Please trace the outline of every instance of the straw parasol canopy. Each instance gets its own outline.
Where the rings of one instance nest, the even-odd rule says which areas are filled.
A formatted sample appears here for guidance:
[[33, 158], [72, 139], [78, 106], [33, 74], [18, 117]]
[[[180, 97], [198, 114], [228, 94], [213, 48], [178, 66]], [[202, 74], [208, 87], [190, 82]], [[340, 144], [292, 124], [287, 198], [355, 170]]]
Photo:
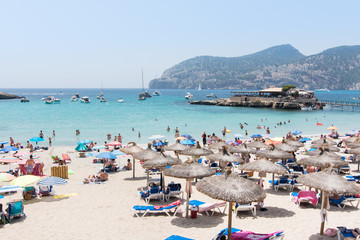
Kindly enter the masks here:
[[142, 161], [146, 161], [151, 159], [156, 158], [160, 156], [160, 153], [155, 151], [151, 149], [151, 143], [148, 143], [148, 145], [147, 149], [143, 150], [139, 152], [134, 153], [133, 156], [134, 158]]
[[281, 143], [277, 145], [276, 144], [276, 149], [286, 152], [293, 152], [297, 151], [299, 147], [297, 146], [292, 145], [285, 143]]
[[167, 151], [182, 151], [190, 147], [187, 146], [182, 144], [181, 144], [178, 142], [176, 142], [176, 143], [169, 146], [166, 146], [165, 149]]
[[255, 160], [251, 162], [240, 165], [237, 167], [241, 170], [254, 171], [258, 172], [271, 173], [280, 174], [284, 174], [286, 173], [286, 169], [283, 167], [277, 164], [275, 164], [268, 160], [262, 159], [258, 160]]
[[249, 147], [258, 149], [259, 148], [266, 148], [269, 146], [267, 145], [261, 141], [255, 141], [253, 142], [247, 143], [248, 148]]
[[349, 195], [355, 195], [360, 193], [360, 189], [355, 183], [349, 182], [345, 179], [339, 175], [333, 172], [331, 168], [320, 172], [305, 174], [298, 177], [297, 181], [307, 186], [322, 190], [322, 194], [321, 195], [323, 199], [322, 201], [321, 212], [322, 217], [321, 222], [320, 234], [323, 235], [324, 231], [325, 221], [327, 215], [327, 211], [326, 211], [328, 203], [328, 194], [335, 194], [340, 195], [344, 194]]
[[351, 143], [360, 143], [360, 137], [353, 136], [349, 138], [343, 140], [346, 144]]
[[182, 163], [180, 159], [171, 157], [172, 156], [167, 156], [163, 154], [161, 154], [155, 158], [149, 160], [143, 163], [142, 166], [144, 168], [162, 168]]
[[257, 152], [258, 157], [259, 156], [262, 156], [266, 158], [277, 159], [292, 159], [294, 157], [291, 153], [282, 151], [277, 149], [273, 149], [275, 150], [266, 150]]
[[360, 147], [360, 143], [358, 142], [354, 142], [350, 143], [346, 143], [346, 147], [355, 148], [356, 148]]
[[227, 146], [223, 146], [221, 151], [220, 152], [220, 153], [211, 154], [206, 156], [207, 159], [215, 161], [228, 162], [234, 162], [243, 163], [244, 161], [240, 157], [233, 155], [228, 152], [228, 148]]
[[246, 144], [240, 144], [240, 145], [233, 147], [235, 146], [229, 146], [228, 151], [232, 153], [240, 153], [255, 154], [256, 152], [256, 150], [252, 148], [247, 146]]
[[312, 142], [313, 145], [317, 145], [319, 147], [322, 145], [327, 143], [329, 145], [334, 145], [338, 144], [334, 141], [326, 138], [322, 138], [324, 139], [319, 139]]
[[304, 145], [304, 143], [298, 141], [290, 140], [286, 140], [288, 141], [284, 141], [283, 143], [287, 143], [286, 144], [298, 147], [303, 147]]
[[358, 167], [357, 171], [359, 171], [360, 169], [360, 161], [359, 157], [360, 151], [360, 147], [356, 147], [358, 148], [349, 149], [348, 152], [350, 154], [356, 154], [356, 158], [358, 163]]
[[308, 166], [312, 166], [319, 167], [323, 168], [331, 165], [337, 168], [340, 167], [348, 165], [344, 160], [342, 160], [340, 156], [326, 152], [320, 152], [320, 154], [318, 155], [305, 158], [298, 160], [298, 163], [302, 165]]
[[232, 206], [233, 202], [241, 204], [247, 204], [253, 202], [260, 202], [266, 198], [266, 194], [264, 190], [258, 185], [232, 172], [228, 168], [224, 175], [214, 176], [209, 177], [204, 179], [197, 183], [196, 187], [198, 191], [215, 199], [221, 200], [229, 202], [228, 225], [229, 233], [227, 238], [231, 240], [232, 213]]
[[196, 178], [201, 178], [210, 176], [215, 174], [215, 171], [203, 165], [196, 163], [190, 158], [187, 158], [189, 159], [185, 162], [181, 164], [173, 166], [170, 168], [164, 170], [164, 174], [167, 176], [186, 179], [187, 181], [187, 186], [186, 191], [187, 195], [186, 212], [186, 217], [188, 217], [189, 203], [189, 198], [191, 182], [190, 183], [191, 179]]
[[132, 155], [143, 150], [144, 150], [144, 149], [138, 146], [137, 145], [135, 142], [129, 142], [128, 145], [130, 145], [130, 144], [132, 145], [124, 148], [120, 148], [119, 150], [124, 153]]
[[218, 141], [218, 142], [213, 143], [208, 146], [209, 149], [213, 149], [218, 150], [222, 149], [223, 146], [228, 146], [228, 145], [227, 143], [222, 141]]
[[338, 147], [331, 145], [327, 143], [325, 144], [314, 144], [310, 145], [310, 148], [323, 148], [328, 150], [326, 151], [335, 152], [340, 152], [340, 149]]
[[189, 147], [189, 148], [182, 151], [181, 152], [180, 154], [184, 155], [199, 156], [204, 156], [208, 155], [213, 154], [213, 151], [210, 150], [205, 148], [200, 147], [200, 145], [198, 141], [197, 141], [195, 146]]

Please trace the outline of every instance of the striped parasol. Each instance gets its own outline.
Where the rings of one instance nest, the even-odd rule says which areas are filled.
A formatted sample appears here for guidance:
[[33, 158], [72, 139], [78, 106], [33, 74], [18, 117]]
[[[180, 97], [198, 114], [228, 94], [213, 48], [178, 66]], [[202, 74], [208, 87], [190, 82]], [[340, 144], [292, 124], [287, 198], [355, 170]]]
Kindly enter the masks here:
[[63, 185], [68, 183], [67, 181], [61, 178], [57, 177], [49, 176], [51, 177], [47, 177], [38, 182], [38, 185], [43, 186], [48, 186], [59, 185]]

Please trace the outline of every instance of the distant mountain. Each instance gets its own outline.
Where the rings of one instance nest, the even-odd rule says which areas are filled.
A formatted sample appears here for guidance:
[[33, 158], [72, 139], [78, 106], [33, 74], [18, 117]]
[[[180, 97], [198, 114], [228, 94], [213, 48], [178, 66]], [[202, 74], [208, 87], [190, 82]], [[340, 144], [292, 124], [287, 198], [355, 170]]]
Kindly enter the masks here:
[[196, 57], [182, 62], [165, 71], [161, 77], [150, 82], [149, 87], [155, 89], [167, 88], [171, 89], [176, 88], [196, 88], [200, 82], [203, 89], [207, 88], [212, 89], [260, 89], [274, 85], [279, 86], [287, 84], [293, 84], [300, 88], [313, 89], [323, 88], [336, 89], [360, 89], [360, 46], [344, 46], [328, 49], [318, 54], [306, 57], [290, 44], [272, 47], [253, 54], [240, 57], [235, 57], [231, 58], [206, 56]]

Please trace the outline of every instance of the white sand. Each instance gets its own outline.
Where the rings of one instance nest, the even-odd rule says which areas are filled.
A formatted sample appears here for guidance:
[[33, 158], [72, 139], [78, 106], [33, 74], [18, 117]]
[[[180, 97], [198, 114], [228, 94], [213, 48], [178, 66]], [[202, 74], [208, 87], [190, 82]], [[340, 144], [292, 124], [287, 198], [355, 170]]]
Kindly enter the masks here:
[[[51, 155], [60, 155], [67, 152], [72, 159], [72, 163], [68, 166], [75, 174], [70, 176], [68, 185], [55, 186], [56, 194], [62, 194], [77, 193], [78, 195], [67, 198], [55, 199], [51, 197], [46, 197], [24, 201], [26, 218], [16, 219], [10, 224], [0, 226], [0, 233], [1, 239], [120, 239], [164, 239], [173, 234], [191, 238], [209, 240], [220, 230], [227, 227], [227, 214], [220, 214], [216, 213], [211, 217], [201, 214], [195, 219], [186, 219], [184, 214], [179, 214], [175, 217], [169, 217], [162, 214], [150, 215], [143, 218], [135, 218], [131, 210], [133, 205], [147, 205], [137, 197], [137, 189], [146, 185], [145, 173], [138, 162], [136, 166], [136, 173], [137, 179], [132, 180], [132, 171], [119, 172], [110, 174], [109, 181], [105, 184], [82, 185], [82, 180], [90, 174], [97, 174], [101, 165], [92, 163], [93, 157], [79, 158], [73, 147], [57, 147], [37, 154], [45, 164], [45, 174], [49, 176], [52, 163]], [[267, 193], [264, 206], [269, 210], [264, 212], [257, 211], [257, 218], [252, 217], [251, 212], [240, 212], [237, 218], [233, 217], [233, 227], [263, 233], [267, 233], [284, 230], [286, 235], [285, 239], [331, 239], [326, 237], [319, 237], [320, 221], [320, 206], [316, 207], [305, 205], [299, 208], [290, 200], [288, 190], [281, 190], [274, 192], [266, 181], [265, 186]], [[325, 228], [339, 226], [360, 227], [359, 209], [347, 206], [344, 210], [332, 205], [328, 214], [328, 221]], [[212, 203], [216, 201], [200, 193], [193, 186], [193, 193], [191, 198]], [[185, 189], [185, 181], [181, 179], [175, 179], [167, 177], [166, 182], [172, 181], [180, 182]], [[126, 158], [119, 156], [117, 162], [123, 166], [126, 162]], [[8, 165], [0, 165], [0, 171], [8, 170]], [[10, 198], [6, 197], [0, 201], [4, 205]], [[154, 200], [149, 204], [165, 204]], [[22, 197], [18, 194], [10, 199], [15, 199]], [[356, 164], [350, 164], [352, 169], [356, 169]], [[268, 173], [267, 180], [272, 177]], [[175, 201], [176, 197], [170, 200]]]

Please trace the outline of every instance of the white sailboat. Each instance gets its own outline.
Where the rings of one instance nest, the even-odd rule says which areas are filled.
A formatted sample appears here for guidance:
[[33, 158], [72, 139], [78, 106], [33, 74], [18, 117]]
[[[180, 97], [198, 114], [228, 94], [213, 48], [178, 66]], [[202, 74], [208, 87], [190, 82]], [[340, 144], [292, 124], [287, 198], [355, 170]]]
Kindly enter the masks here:
[[197, 91], [198, 90], [199, 91], [203, 90], [201, 88], [201, 84], [199, 84], [198, 87]]

